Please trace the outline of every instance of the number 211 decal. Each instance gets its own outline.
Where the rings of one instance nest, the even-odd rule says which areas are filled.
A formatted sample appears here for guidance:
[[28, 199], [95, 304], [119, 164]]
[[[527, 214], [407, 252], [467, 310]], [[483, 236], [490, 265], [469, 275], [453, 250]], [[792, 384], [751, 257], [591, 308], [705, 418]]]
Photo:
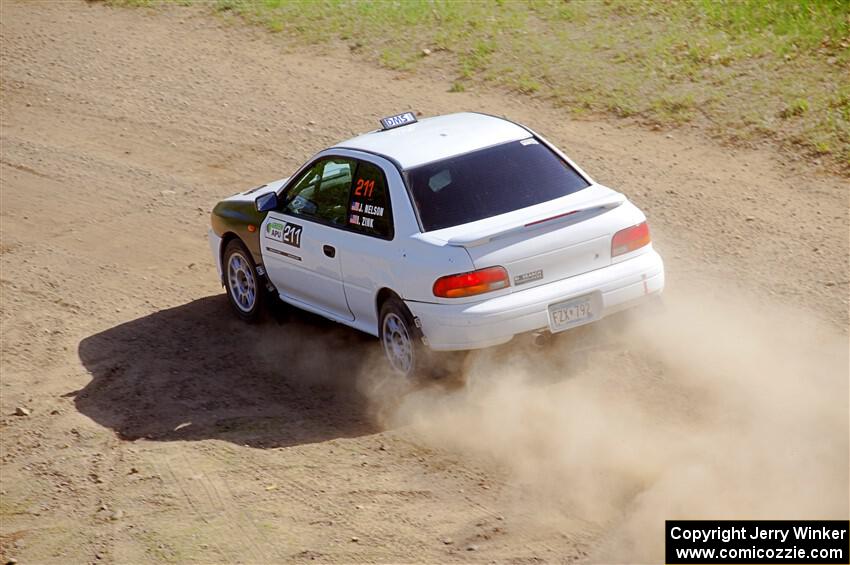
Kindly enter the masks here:
[[300, 248], [301, 236], [303, 228], [299, 225], [285, 222], [270, 221], [266, 227], [266, 237], [292, 246]]
[[357, 196], [360, 196], [372, 199], [375, 184], [375, 180], [370, 180], [358, 179], [356, 185], [354, 194]]

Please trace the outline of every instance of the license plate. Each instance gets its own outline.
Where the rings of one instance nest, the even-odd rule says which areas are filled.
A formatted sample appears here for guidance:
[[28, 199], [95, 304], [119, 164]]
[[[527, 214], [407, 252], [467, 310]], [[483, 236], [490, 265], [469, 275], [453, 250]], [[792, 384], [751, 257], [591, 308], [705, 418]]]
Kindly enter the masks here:
[[589, 322], [595, 319], [597, 315], [597, 308], [592, 294], [583, 296], [555, 304], [549, 305], [548, 312], [550, 331], [554, 333], [566, 330]]

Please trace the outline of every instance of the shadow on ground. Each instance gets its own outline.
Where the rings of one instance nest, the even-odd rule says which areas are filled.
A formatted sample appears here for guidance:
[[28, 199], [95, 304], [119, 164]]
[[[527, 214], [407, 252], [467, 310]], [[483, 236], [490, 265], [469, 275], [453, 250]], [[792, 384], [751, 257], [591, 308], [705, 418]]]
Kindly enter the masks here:
[[80, 359], [93, 378], [87, 386], [73, 394], [77, 409], [98, 423], [114, 430], [123, 440], [144, 438], [161, 441], [219, 439], [253, 447], [281, 447], [370, 434], [379, 431], [369, 416], [367, 400], [356, 390], [356, 375], [380, 350], [376, 339], [305, 313], [287, 311], [259, 325], [249, 326], [234, 318], [223, 294], [201, 299], [128, 322], [81, 340], [78, 351]]

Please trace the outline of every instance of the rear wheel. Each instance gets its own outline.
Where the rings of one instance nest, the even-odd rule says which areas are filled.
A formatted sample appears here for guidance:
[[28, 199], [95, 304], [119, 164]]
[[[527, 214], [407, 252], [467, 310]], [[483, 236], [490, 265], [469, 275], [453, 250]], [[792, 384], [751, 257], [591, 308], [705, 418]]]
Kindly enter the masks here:
[[225, 274], [225, 285], [230, 303], [235, 313], [242, 319], [248, 322], [254, 322], [258, 320], [262, 311], [262, 307], [264, 290], [261, 284], [254, 262], [245, 246], [239, 240], [233, 239], [226, 245], [223, 258], [223, 262]]
[[386, 300], [381, 307], [380, 316], [380, 338], [385, 355], [393, 371], [407, 379], [413, 379], [423, 363], [426, 351], [421, 339], [421, 333], [415, 326], [412, 316], [404, 304], [397, 298], [393, 297]]

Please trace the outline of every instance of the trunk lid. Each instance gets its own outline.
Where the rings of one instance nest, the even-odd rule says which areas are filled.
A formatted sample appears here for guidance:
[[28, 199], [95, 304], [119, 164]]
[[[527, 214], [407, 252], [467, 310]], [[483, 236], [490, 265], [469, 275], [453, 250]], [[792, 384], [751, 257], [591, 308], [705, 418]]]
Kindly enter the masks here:
[[[465, 247], [476, 269], [499, 265], [508, 270], [512, 290], [522, 290], [545, 284], [611, 265], [611, 238], [621, 222], [627, 226], [632, 214], [620, 221], [612, 221], [612, 212], [627, 202], [624, 196], [602, 185], [593, 185], [585, 189], [558, 199], [498, 216], [425, 234], [448, 245]], [[613, 216], [623, 216], [624, 211]]]

